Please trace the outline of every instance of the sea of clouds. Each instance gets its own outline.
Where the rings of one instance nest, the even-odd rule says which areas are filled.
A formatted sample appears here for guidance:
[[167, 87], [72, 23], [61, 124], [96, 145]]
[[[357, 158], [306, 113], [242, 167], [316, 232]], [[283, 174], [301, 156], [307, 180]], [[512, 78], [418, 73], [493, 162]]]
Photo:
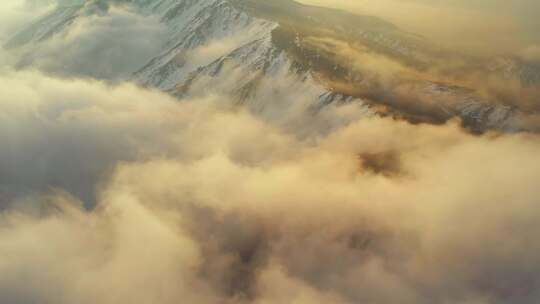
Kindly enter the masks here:
[[[166, 303], [250, 303], [261, 304], [294, 303], [443, 303], [462, 304], [537, 303], [540, 299], [540, 246], [536, 240], [540, 225], [538, 207], [540, 171], [540, 137], [529, 133], [471, 135], [454, 120], [444, 125], [416, 124], [374, 116], [366, 117], [360, 105], [332, 106], [310, 118], [301, 113], [290, 113], [287, 119], [300, 121], [311, 129], [284, 127], [284, 123], [230, 106], [224, 97], [212, 95], [181, 100], [154, 90], [142, 88], [128, 82], [108, 83], [83, 75], [60, 76], [38, 65], [16, 70], [7, 54], [0, 75], [0, 303], [73, 304]], [[91, 31], [111, 31], [94, 23]]]

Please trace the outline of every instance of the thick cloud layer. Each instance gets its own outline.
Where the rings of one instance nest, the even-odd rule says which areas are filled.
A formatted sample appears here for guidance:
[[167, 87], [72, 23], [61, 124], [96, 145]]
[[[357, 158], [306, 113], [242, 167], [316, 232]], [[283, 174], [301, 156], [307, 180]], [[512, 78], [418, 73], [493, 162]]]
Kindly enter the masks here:
[[[180, 107], [176, 99], [155, 91], [139, 89], [129, 83], [114, 87], [93, 81], [76, 80], [64, 81], [35, 72], [7, 72], [0, 76], [0, 101], [2, 109], [0, 113], [0, 141], [3, 147], [0, 159], [0, 203], [2, 196], [11, 197], [25, 193], [45, 190], [49, 187], [60, 187], [79, 197], [92, 206], [94, 199], [94, 186], [103, 175], [109, 172], [118, 161], [138, 160], [161, 156], [170, 157], [177, 154], [195, 157], [225, 140], [221, 134], [213, 140], [200, 138], [190, 133], [192, 125], [198, 126], [221, 115], [218, 109], [229, 109], [234, 102], [219, 96], [209, 96], [186, 101]], [[285, 117], [270, 116], [272, 123], [294, 131], [297, 135], [308, 136], [329, 131], [365, 115], [365, 110], [355, 104], [342, 107], [331, 107], [326, 111], [314, 117], [303, 109], [286, 108], [282, 111], [289, 111]], [[261, 143], [246, 154], [246, 161], [254, 154], [263, 153], [266, 146]], [[241, 114], [237, 117], [226, 116], [230, 123], [242, 128]], [[235, 129], [228, 131], [232, 137], [239, 131]], [[247, 132], [251, 139], [256, 140], [256, 136]], [[216, 137], [215, 130], [207, 130]], [[271, 113], [283, 113], [276, 109]]]
[[[471, 136], [459, 129], [456, 122], [443, 126], [414, 125], [376, 117], [362, 119], [335, 129], [327, 135], [298, 136], [290, 129], [284, 130], [241, 111], [227, 110], [222, 100], [212, 98], [178, 102], [167, 96], [128, 85], [112, 87], [96, 82], [60, 80], [29, 72], [15, 72], [2, 77], [0, 84], [0, 176], [2, 211], [0, 218], [0, 301], [4, 303], [249, 303], [265, 304], [276, 303], [536, 303], [540, 298], [540, 255], [535, 240], [539, 228], [538, 193], [540, 139], [527, 134]], [[339, 116], [327, 115], [326, 120], [342, 120]]]
[[[540, 223], [538, 181], [540, 177], [540, 138], [532, 134], [487, 134], [475, 137], [460, 129], [456, 120], [440, 127], [367, 116], [361, 105], [329, 106], [316, 115], [291, 108], [275, 110], [262, 118], [233, 107], [223, 96], [205, 96], [180, 101], [159, 92], [139, 88], [131, 84], [108, 85], [94, 80], [59, 79], [37, 72], [0, 69], [0, 303], [80, 304], [221, 303], [228, 304], [329, 303], [470, 304], [537, 303], [540, 299], [540, 249], [536, 241]], [[157, 32], [128, 11], [113, 7], [109, 14], [84, 21], [83, 35], [65, 36], [50, 53], [66, 48], [68, 58], [75, 58], [75, 47], [106, 32], [132, 34], [131, 28], [142, 28], [143, 38]], [[373, 60], [366, 68], [381, 71], [382, 62], [394, 72], [408, 72], [390, 62]], [[57, 62], [46, 56], [36, 59], [43, 70], [58, 72]], [[94, 68], [73, 63], [66, 71], [74, 72]], [[269, 107], [282, 107], [281, 102], [268, 103]], [[104, 70], [98, 68], [93, 76], [101, 77]], [[385, 81], [389, 73], [376, 76]], [[0, 63], [13, 61], [5, 56]], [[534, 47], [526, 55], [535, 56]]]

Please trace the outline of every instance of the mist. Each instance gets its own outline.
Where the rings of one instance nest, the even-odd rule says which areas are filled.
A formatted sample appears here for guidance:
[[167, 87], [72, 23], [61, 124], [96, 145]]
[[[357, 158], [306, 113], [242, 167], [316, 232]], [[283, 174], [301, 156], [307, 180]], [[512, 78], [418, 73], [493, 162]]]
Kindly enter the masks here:
[[536, 0], [498, 1], [481, 1], [420, 0], [398, 1], [391, 0], [373, 1], [362, 1], [340, 0], [335, 1], [317, 0], [301, 0], [302, 3], [326, 6], [343, 9], [360, 14], [374, 15], [395, 23], [403, 29], [418, 34], [422, 35], [435, 42], [461, 52], [485, 55], [519, 54], [528, 48], [532, 48], [540, 44], [539, 23], [536, 12], [540, 11], [540, 4]]
[[75, 18], [73, 25], [67, 31], [59, 33], [50, 39], [37, 44], [19, 47], [12, 46], [9, 42], [19, 31], [55, 9], [55, 5], [63, 5], [63, 3], [55, 4], [51, 2], [34, 2], [10, 0], [5, 8], [7, 16], [16, 16], [20, 14], [25, 19], [12, 22], [8, 21], [3, 39], [4, 52], [12, 57], [10, 61], [15, 62], [18, 69], [31, 68], [38, 69], [63, 77], [86, 77], [114, 81], [130, 78], [135, 71], [161, 51], [167, 36], [166, 28], [155, 18], [138, 14], [126, 6], [116, 6], [105, 8], [100, 12], [93, 7], [84, 8], [82, 15]]

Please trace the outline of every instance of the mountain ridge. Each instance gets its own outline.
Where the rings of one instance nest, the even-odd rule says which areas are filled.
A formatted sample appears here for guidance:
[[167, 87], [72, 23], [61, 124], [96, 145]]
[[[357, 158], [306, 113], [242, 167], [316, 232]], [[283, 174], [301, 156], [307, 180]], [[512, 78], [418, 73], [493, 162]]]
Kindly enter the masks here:
[[[307, 110], [335, 103], [357, 102], [384, 115], [392, 115], [416, 122], [439, 123], [459, 115], [467, 126], [476, 131], [491, 129], [518, 131], [521, 112], [516, 106], [494, 103], [462, 87], [432, 79], [412, 78], [408, 74], [416, 75], [435, 66], [442, 51], [420, 36], [401, 31], [395, 26], [376, 17], [354, 15], [343, 11], [309, 6], [286, 0], [267, 2], [256, 0], [126, 0], [108, 1], [98, 0], [70, 6], [59, 6], [51, 13], [13, 37], [6, 46], [15, 48], [30, 44], [38, 44], [65, 31], [80, 18], [90, 14], [106, 13], [110, 4], [134, 6], [138, 14], [158, 16], [169, 32], [169, 38], [162, 51], [137, 69], [132, 79], [141, 85], [155, 87], [177, 96], [186, 96], [206, 93], [206, 88], [213, 88], [216, 94], [228, 95], [258, 111], [265, 108], [264, 102], [279, 100], [285, 113], [301, 95], [303, 107]], [[349, 59], [358, 55], [369, 61], [374, 59], [400, 66], [396, 74], [406, 72], [404, 77], [391, 75], [390, 86], [385, 83], [378, 74], [391, 72], [366, 70], [360, 61], [359, 68], [353, 67]], [[512, 60], [489, 67], [493, 73], [506, 72], [508, 78], [518, 77], [535, 82], [535, 69], [517, 66]], [[226, 42], [229, 46], [205, 58], [195, 60], [193, 54], [217, 42]], [[420, 106], [399, 101], [408, 98], [415, 99]], [[351, 53], [344, 56], [336, 55], [345, 48]], [[409, 95], [402, 97], [403, 86]]]

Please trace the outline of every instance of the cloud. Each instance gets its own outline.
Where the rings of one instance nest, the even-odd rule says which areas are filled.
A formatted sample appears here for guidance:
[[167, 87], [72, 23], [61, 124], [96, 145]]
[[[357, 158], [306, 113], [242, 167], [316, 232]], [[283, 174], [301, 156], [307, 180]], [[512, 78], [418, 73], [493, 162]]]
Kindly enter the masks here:
[[4, 0], [0, 6], [0, 71], [10, 68], [19, 58], [19, 54], [5, 49], [4, 44], [18, 32], [23, 27], [28, 25], [29, 20], [36, 20], [47, 12], [53, 8], [53, 1], [39, 0], [32, 1], [28, 0]]
[[[156, 92], [138, 90], [129, 85], [109, 90], [106, 85], [95, 82], [85, 82], [80, 80], [62, 81], [35, 73], [9, 73], [2, 76], [2, 115], [0, 136], [3, 148], [0, 162], [2, 169], [1, 179], [4, 186], [21, 187], [36, 191], [48, 186], [66, 188], [88, 200], [93, 192], [93, 188], [86, 188], [119, 159], [128, 160], [137, 155], [143, 156], [150, 154], [154, 145], [163, 154], [167, 144], [158, 142], [164, 138], [153, 138], [153, 134], [166, 127], [166, 117], [160, 117], [168, 108], [175, 109], [173, 100]], [[148, 142], [144, 151], [137, 150], [138, 142]], [[147, 101], [158, 99], [154, 104]], [[19, 188], [16, 192], [25, 191]]]
[[[210, 97], [179, 101], [160, 93], [149, 91], [127, 84], [111, 86], [95, 81], [55, 79], [35, 72], [13, 72], [0, 78], [0, 185], [9, 191], [0, 192], [3, 210], [0, 216], [0, 303], [179, 303], [356, 303], [534, 303], [540, 299], [540, 250], [534, 241], [540, 224], [537, 210], [540, 140], [536, 135], [527, 134], [470, 136], [453, 122], [443, 126], [419, 125], [377, 117], [358, 119], [325, 132], [299, 136], [293, 130], [243, 111], [226, 109], [223, 100]], [[325, 119], [340, 121], [341, 117], [328, 114]]]
[[52, 8], [52, 1], [44, 1], [38, 0], [34, 1], [24, 0], [4, 0], [0, 6], [0, 41], [8, 39], [12, 36], [23, 26], [27, 24], [28, 20], [33, 20]]
[[[230, 145], [231, 150], [237, 149], [233, 145], [235, 139], [256, 140], [257, 136], [269, 127], [263, 124], [257, 125], [248, 115], [223, 115], [220, 109], [232, 110], [233, 100], [227, 100], [222, 96], [207, 96], [185, 101], [180, 106], [174, 98], [156, 91], [144, 90], [128, 83], [117, 86], [110, 86], [96, 81], [72, 80], [62, 80], [31, 71], [19, 72], [10, 71], [2, 74], [0, 86], [2, 109], [0, 123], [0, 141], [4, 147], [0, 161], [0, 196], [12, 197], [21, 193], [45, 191], [49, 187], [60, 187], [79, 197], [90, 205], [94, 199], [94, 184], [119, 161], [146, 159], [159, 156], [170, 157], [179, 153], [185, 157], [198, 157], [220, 145]], [[303, 136], [330, 131], [366, 115], [360, 104], [341, 107], [329, 107], [328, 111], [315, 116], [303, 109], [295, 110], [287, 107], [281, 111], [289, 111], [288, 116], [273, 120], [274, 125], [283, 125]], [[270, 147], [262, 143], [244, 151], [238, 151], [239, 157], [247, 161]], [[190, 133], [193, 127], [203, 128], [207, 140], [195, 137], [202, 135]], [[224, 134], [215, 120], [234, 127]], [[253, 126], [253, 133], [240, 131], [244, 124]], [[287, 140], [275, 137], [276, 141], [287, 144]], [[211, 137], [218, 132], [222, 133], [220, 137]], [[266, 121], [270, 121], [274, 116], [268, 116]]]
[[51, 38], [34, 45], [29, 46], [22, 50], [17, 49], [13, 51], [22, 54], [18, 63], [19, 67], [33, 67], [49, 73], [69, 77], [89, 77], [101, 79], [114, 80], [129, 78], [135, 71], [161, 52], [166, 39], [166, 28], [157, 17], [145, 16], [132, 11], [127, 7], [112, 6], [108, 8], [106, 12], [94, 12], [92, 6], [82, 8], [83, 11], [73, 24]]
[[[305, 113], [305, 96], [288, 91], [288, 79], [271, 79], [252, 106], [267, 105], [263, 112], [238, 110], [225, 94], [202, 94], [183, 100], [125, 83], [112, 85], [89, 79], [60, 79], [33, 71], [12, 71], [5, 68], [0, 76], [0, 302], [11, 303], [223, 303], [227, 304], [322, 303], [452, 303], [469, 304], [536, 303], [540, 298], [540, 249], [535, 241], [540, 222], [537, 204], [538, 194], [540, 139], [535, 134], [499, 134], [469, 135], [454, 120], [440, 126], [417, 124], [369, 115], [361, 104], [331, 105], [316, 113]], [[118, 46], [138, 46], [160, 31], [152, 22], [119, 8], [112, 8], [109, 14], [82, 19], [74, 29], [44, 47], [35, 62], [41, 69], [65, 76], [116, 77], [128, 71], [121, 66], [110, 74], [105, 67], [118, 53], [102, 54], [105, 61], [78, 62], [72, 58], [86, 58], [94, 40], [119, 38]], [[342, 55], [359, 59], [350, 63], [369, 72], [385, 88], [398, 88], [404, 107], [417, 101], [403, 83], [393, 84], [395, 74], [411, 75], [417, 73], [385, 57], [363, 52], [358, 57], [341, 44]], [[204, 60], [230, 48], [234, 41], [207, 45], [194, 59]], [[121, 35], [134, 36], [133, 28], [142, 30], [141, 41], [122, 40]], [[62, 61], [65, 68], [52, 58], [67, 49]], [[522, 123], [538, 125], [533, 115]], [[265, 93], [279, 86], [282, 95]], [[149, 51], [144, 49], [125, 63]]]
[[[471, 119], [474, 115], [465, 115], [464, 124], [473, 129], [500, 128], [508, 130], [520, 130], [537, 131], [538, 127], [531, 123], [526, 125], [521, 122], [539, 115], [538, 98], [540, 94], [540, 87], [537, 82], [536, 65], [531, 62], [525, 63], [521, 61], [507, 58], [474, 58], [441, 51], [436, 56], [427, 60], [425, 65], [417, 65], [374, 51], [360, 42], [347, 41], [336, 38], [311, 36], [307, 36], [302, 39], [302, 48], [316, 51], [331, 63], [331, 68], [336, 66], [342, 70], [319, 68], [315, 68], [317, 77], [329, 87], [343, 93], [370, 101], [377, 106], [389, 106], [391, 112], [415, 122], [443, 123], [452, 118], [461, 114], [459, 109], [469, 104], [475, 104], [484, 108], [484, 114], [493, 111], [493, 107], [514, 109], [515, 116], [520, 118], [490, 125], [486, 115], [478, 121]], [[532, 61], [535, 49], [530, 47], [522, 56]]]

